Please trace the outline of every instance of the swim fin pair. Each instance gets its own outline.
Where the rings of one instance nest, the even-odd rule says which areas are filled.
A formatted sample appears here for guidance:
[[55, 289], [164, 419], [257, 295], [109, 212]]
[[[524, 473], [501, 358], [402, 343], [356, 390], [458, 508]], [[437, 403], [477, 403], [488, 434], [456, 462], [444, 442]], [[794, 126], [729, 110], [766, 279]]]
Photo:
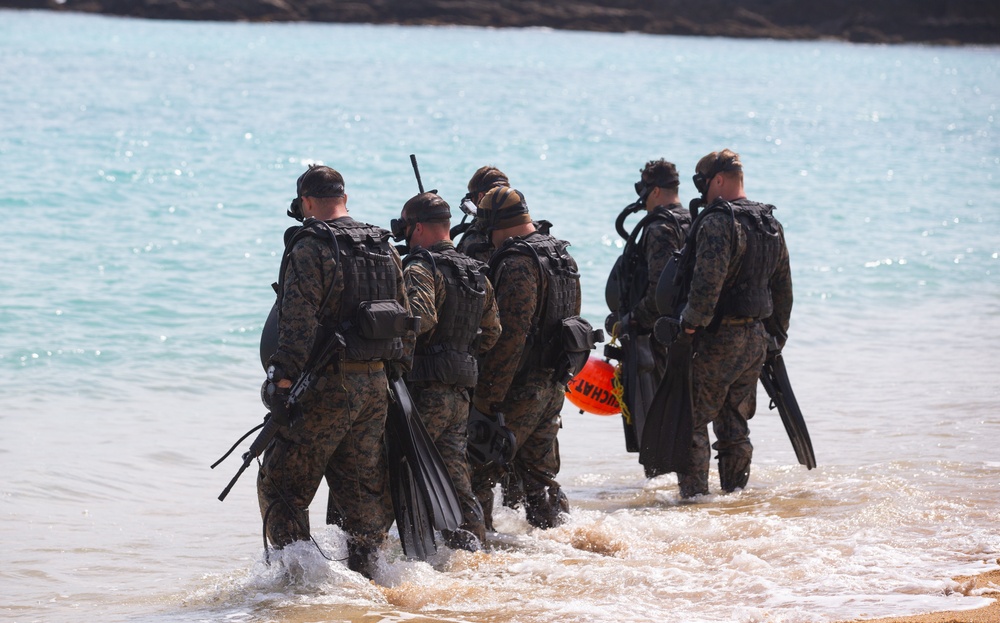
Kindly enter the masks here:
[[679, 331], [668, 348], [666, 371], [649, 405], [640, 441], [639, 461], [644, 467], [645, 475], [650, 478], [670, 472], [686, 473], [689, 469], [693, 430], [693, 407], [692, 376], [693, 336]]
[[810, 437], [801, 411], [791, 387], [780, 350], [770, 353], [763, 366], [760, 380], [771, 400], [770, 409], [777, 409], [795, 452], [798, 462], [810, 469], [814, 469], [817, 465]]
[[408, 389], [402, 378], [389, 380], [390, 402], [387, 416], [385, 438], [387, 451], [390, 493], [399, 534], [404, 553], [409, 557], [425, 559], [436, 551], [434, 530], [456, 530], [462, 523], [462, 513], [457, 492], [441, 456], [423, 425]]

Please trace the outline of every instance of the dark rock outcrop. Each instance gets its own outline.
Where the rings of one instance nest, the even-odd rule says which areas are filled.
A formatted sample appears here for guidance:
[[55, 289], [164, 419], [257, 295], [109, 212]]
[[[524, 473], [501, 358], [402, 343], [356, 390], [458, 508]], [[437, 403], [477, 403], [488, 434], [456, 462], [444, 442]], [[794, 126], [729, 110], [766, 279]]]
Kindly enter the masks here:
[[1000, 44], [1000, 3], [995, 0], [553, 0], [546, 1], [516, 0], [488, 2], [483, 0], [143, 0], [0, 0], [0, 7], [101, 13], [142, 18], [162, 19], [239, 21], [299, 21], [441, 25], [447, 24], [492, 27], [544, 27], [571, 30], [776, 39], [835, 39], [869, 43]]

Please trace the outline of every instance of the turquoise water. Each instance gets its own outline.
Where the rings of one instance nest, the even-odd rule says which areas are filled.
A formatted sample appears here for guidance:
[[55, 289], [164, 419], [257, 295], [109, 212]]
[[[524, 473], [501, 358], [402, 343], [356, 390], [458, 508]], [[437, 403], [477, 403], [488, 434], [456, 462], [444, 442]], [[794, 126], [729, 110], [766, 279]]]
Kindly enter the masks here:
[[[16, 621], [71, 621], [100, 610], [103, 620], [236, 621], [430, 620], [499, 621], [828, 621], [984, 605], [984, 598], [957, 595], [952, 576], [998, 568], [1000, 404], [1000, 143], [996, 129], [1000, 91], [1000, 55], [996, 48], [895, 47], [486, 29], [158, 22], [0, 10], [0, 262], [0, 368], [12, 386], [0, 398], [1, 611]], [[307, 548], [264, 567], [252, 477], [246, 475], [223, 505], [214, 500], [237, 466], [206, 467], [261, 416], [257, 344], [277, 273], [287, 205], [304, 164], [323, 161], [344, 173], [353, 215], [386, 226], [416, 189], [408, 154], [417, 153], [424, 183], [456, 205], [473, 170], [486, 163], [498, 165], [525, 194], [534, 216], [551, 220], [583, 266], [584, 313], [596, 326], [604, 323], [603, 283], [621, 245], [612, 225], [646, 159], [665, 157], [679, 165], [684, 201], [695, 194], [689, 179], [698, 157], [727, 146], [743, 154], [749, 197], [774, 203], [788, 235], [796, 297], [786, 358], [816, 446], [818, 470], [798, 467], [779, 421], [763, 404], [751, 427], [757, 455], [749, 489], [693, 506], [678, 506], [672, 475], [648, 481], [622, 443], [619, 420], [564, 411], [563, 480], [576, 509], [568, 527], [534, 533], [518, 513], [502, 515], [489, 556], [444, 552], [430, 564], [402, 561], [396, 540], [386, 552], [380, 586], [369, 585]], [[343, 549], [342, 535], [333, 528], [316, 536], [335, 555]]]

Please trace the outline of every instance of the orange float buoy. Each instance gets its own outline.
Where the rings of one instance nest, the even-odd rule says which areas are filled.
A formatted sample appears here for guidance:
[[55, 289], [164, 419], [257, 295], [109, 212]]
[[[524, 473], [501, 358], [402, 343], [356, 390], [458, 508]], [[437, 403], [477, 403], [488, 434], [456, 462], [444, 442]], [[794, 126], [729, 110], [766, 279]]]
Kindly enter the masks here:
[[613, 391], [614, 366], [607, 361], [591, 356], [583, 369], [571, 380], [567, 387], [566, 396], [568, 400], [583, 411], [598, 415], [614, 415], [621, 412], [619, 401]]

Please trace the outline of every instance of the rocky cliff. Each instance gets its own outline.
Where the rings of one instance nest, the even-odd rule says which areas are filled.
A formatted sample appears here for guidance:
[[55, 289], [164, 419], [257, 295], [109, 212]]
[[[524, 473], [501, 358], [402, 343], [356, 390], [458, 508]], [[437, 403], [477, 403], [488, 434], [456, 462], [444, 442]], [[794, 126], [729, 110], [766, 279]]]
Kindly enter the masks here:
[[835, 39], [869, 43], [1000, 44], [1000, 3], [996, 0], [540, 0], [374, 0], [364, 1], [340, 0], [0, 0], [0, 7], [100, 13], [154, 19], [241, 21], [306, 21], [348, 23], [459, 25], [499, 27], [544, 27], [573, 30], [751, 38], [796, 39]]

